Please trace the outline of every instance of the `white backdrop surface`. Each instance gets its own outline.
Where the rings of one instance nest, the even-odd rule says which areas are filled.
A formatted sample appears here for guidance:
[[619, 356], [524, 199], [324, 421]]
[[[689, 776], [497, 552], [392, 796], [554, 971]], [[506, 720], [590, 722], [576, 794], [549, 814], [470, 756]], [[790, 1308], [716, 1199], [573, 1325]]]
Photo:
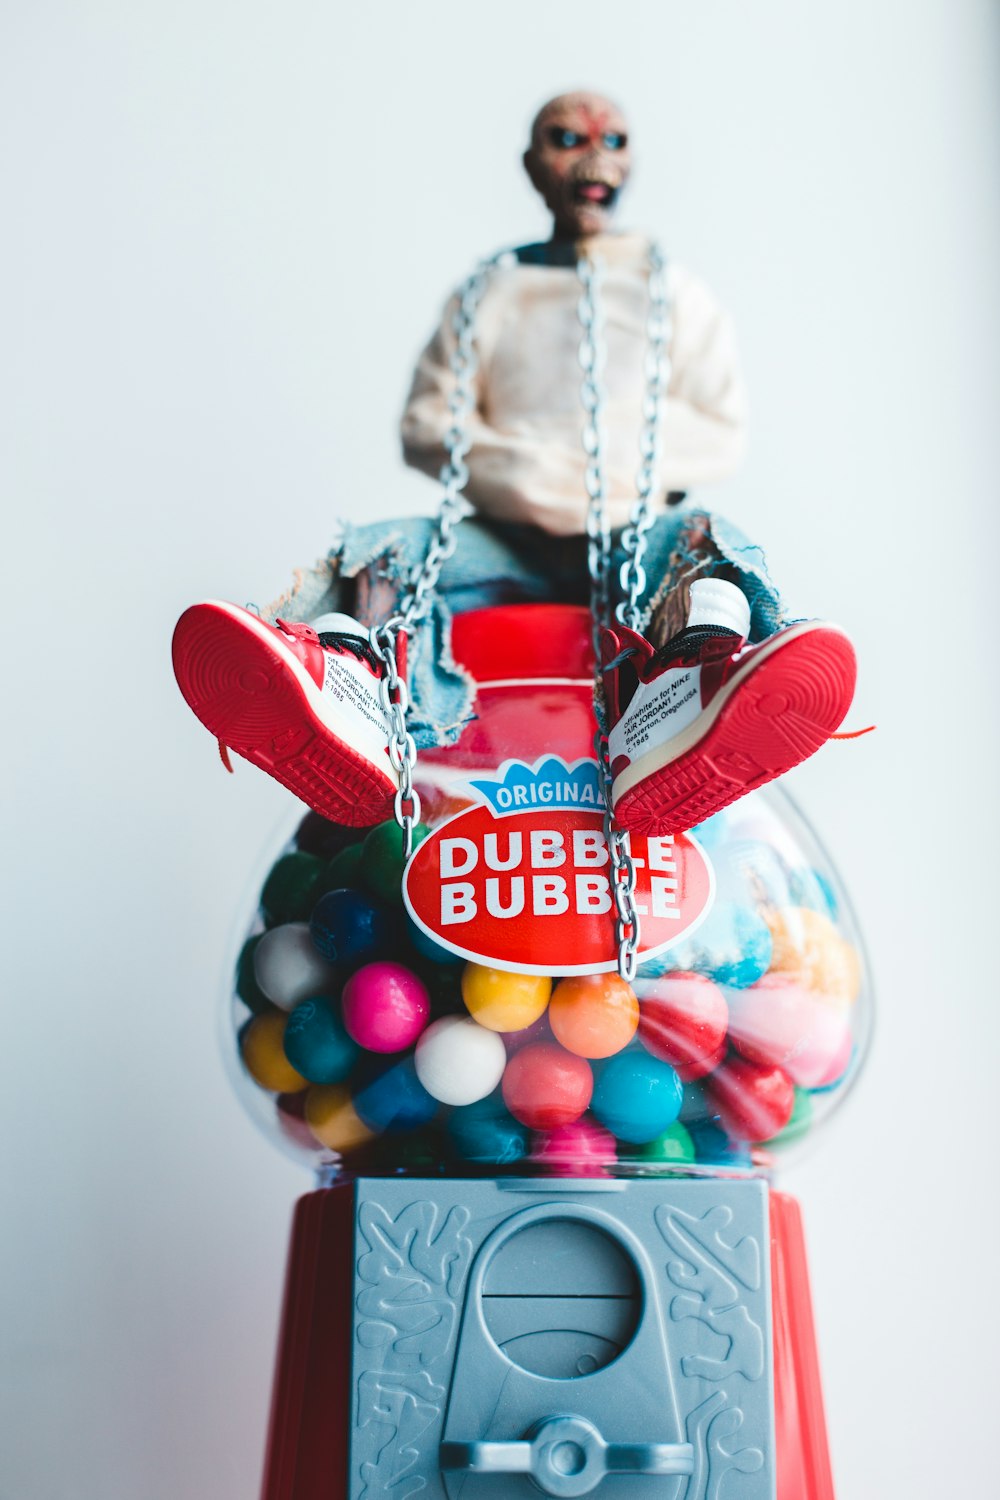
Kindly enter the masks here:
[[197, 597], [270, 598], [326, 545], [333, 517], [431, 508], [434, 487], [401, 469], [394, 428], [412, 361], [447, 292], [481, 252], [543, 234], [546, 223], [517, 163], [533, 108], [552, 92], [586, 83], [619, 96], [631, 115], [638, 162], [622, 222], [652, 229], [712, 286], [737, 321], [752, 401], [752, 450], [741, 476], [711, 498], [766, 545], [774, 574], [803, 609], [839, 619], [857, 638], [862, 670], [853, 723], [879, 722], [878, 735], [827, 750], [788, 781], [838, 862], [865, 926], [879, 988], [879, 1033], [866, 1077], [849, 1107], [787, 1182], [805, 1209], [839, 1496], [984, 1496], [994, 1484], [997, 1050], [995, 873], [997, 726], [995, 598], [1000, 371], [1000, 14], [988, 0], [769, 0], [379, 5], [213, 0], [6, 3], [0, 16], [0, 438], [6, 508], [2, 1125], [3, 1219], [0, 1281], [0, 1500], [248, 1500], [258, 1483], [290, 1206], [309, 1180], [255, 1135], [229, 1091], [216, 1044], [216, 1004], [232, 929], [262, 848], [289, 808], [286, 793], [240, 764], [232, 781], [172, 685], [168, 646], [175, 615]]

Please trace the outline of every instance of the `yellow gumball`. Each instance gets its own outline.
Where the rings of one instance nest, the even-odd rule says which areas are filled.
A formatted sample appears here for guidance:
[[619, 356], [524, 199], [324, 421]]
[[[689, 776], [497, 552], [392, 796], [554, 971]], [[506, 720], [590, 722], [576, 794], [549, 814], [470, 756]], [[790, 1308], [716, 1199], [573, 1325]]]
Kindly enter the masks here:
[[288, 1017], [282, 1011], [270, 1011], [255, 1017], [248, 1025], [242, 1035], [240, 1044], [243, 1061], [247, 1070], [260, 1087], [274, 1093], [291, 1093], [300, 1091], [307, 1086], [307, 1081], [290, 1063], [284, 1053], [283, 1040]]
[[764, 913], [774, 939], [770, 972], [787, 974], [822, 998], [832, 1002], [850, 1003], [856, 999], [860, 988], [860, 961], [856, 952], [841, 936], [832, 921], [823, 914], [808, 908], [789, 907]]
[[508, 972], [471, 963], [466, 963], [461, 984], [463, 998], [470, 1015], [484, 1028], [497, 1032], [517, 1032], [529, 1027], [544, 1014], [551, 995], [552, 983], [550, 977]]
[[360, 1119], [354, 1108], [350, 1091], [345, 1084], [311, 1087], [306, 1097], [305, 1108], [305, 1119], [312, 1133], [321, 1144], [333, 1150], [345, 1152], [357, 1147], [374, 1138], [374, 1133]]

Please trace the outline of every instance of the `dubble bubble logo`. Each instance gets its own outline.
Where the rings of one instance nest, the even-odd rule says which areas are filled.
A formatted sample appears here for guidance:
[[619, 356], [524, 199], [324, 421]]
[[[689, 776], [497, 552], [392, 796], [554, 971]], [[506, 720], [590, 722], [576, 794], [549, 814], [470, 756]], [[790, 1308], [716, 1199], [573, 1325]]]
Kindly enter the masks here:
[[[587, 758], [571, 764], [551, 755], [531, 765], [515, 760], [505, 762], [496, 774], [468, 782], [477, 803], [444, 822], [417, 847], [405, 871], [403, 891], [407, 911], [423, 932], [448, 950], [482, 964], [522, 973], [567, 974], [614, 970], [617, 964], [610, 866], [596, 761]], [[631, 836], [641, 928], [640, 958], [662, 952], [692, 932], [708, 913], [714, 894], [714, 878], [708, 859], [695, 839], [686, 834], [660, 837]]]

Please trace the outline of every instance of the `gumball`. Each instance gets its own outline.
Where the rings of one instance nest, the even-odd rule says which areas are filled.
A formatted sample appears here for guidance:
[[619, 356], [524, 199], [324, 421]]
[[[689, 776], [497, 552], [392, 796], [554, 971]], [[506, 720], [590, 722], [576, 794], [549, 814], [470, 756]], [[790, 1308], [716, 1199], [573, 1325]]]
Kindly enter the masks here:
[[414, 1056], [415, 1067], [421, 1083], [435, 1099], [450, 1105], [469, 1105], [492, 1093], [503, 1075], [507, 1059], [502, 1039], [467, 1016], [446, 1016], [432, 1023], [418, 1040]]
[[[375, 895], [387, 903], [399, 903], [401, 899], [401, 885], [405, 863], [402, 831], [393, 819], [374, 826], [364, 839], [361, 856], [361, 873], [365, 886]], [[426, 837], [430, 830], [424, 823], [414, 825], [413, 842], [414, 847]]]
[[413, 1045], [427, 1024], [430, 1014], [430, 999], [426, 986], [412, 970], [400, 964], [387, 961], [378, 961], [359, 968], [344, 985], [342, 996], [342, 1014], [347, 1033], [356, 1043], [370, 1051], [380, 1053], [400, 1052]]
[[766, 914], [774, 942], [770, 972], [789, 974], [816, 993], [834, 1002], [855, 1000], [860, 987], [860, 960], [854, 949], [845, 942], [828, 916], [808, 908], [789, 906]]
[[358, 890], [344, 888], [329, 892], [320, 899], [313, 912], [309, 927], [313, 942], [319, 953], [331, 963], [360, 964], [376, 957], [379, 951], [388, 948], [392, 938], [392, 926], [387, 909]]
[[253, 1014], [259, 1014], [270, 1010], [271, 1004], [257, 982], [254, 969], [254, 954], [264, 934], [258, 934], [251, 937], [244, 943], [237, 961], [235, 980], [235, 992]]
[[502, 1088], [504, 1101], [514, 1118], [534, 1130], [550, 1130], [577, 1120], [589, 1106], [593, 1090], [593, 1077], [588, 1061], [554, 1043], [533, 1043], [520, 1049], [509, 1060], [503, 1075]]
[[313, 1084], [333, 1084], [346, 1079], [358, 1056], [358, 1047], [346, 1032], [338, 1003], [328, 997], [315, 997], [300, 1002], [290, 1014], [284, 1035], [285, 1056], [299, 1072]]
[[812, 1093], [823, 1093], [839, 1086], [849, 1072], [854, 1061], [855, 1045], [849, 1027], [845, 1034], [840, 1051], [830, 1062], [829, 1066], [819, 1078], [808, 1086]]
[[465, 963], [464, 957], [444, 947], [423, 931], [408, 914], [406, 921], [406, 933], [409, 941], [418, 954], [437, 964], [457, 968]]
[[356, 844], [363, 838], [365, 829], [338, 825], [311, 811], [301, 821], [295, 837], [296, 848], [315, 855], [328, 862], [343, 848]]
[[375, 1071], [367, 1072], [355, 1086], [353, 1104], [358, 1116], [369, 1129], [378, 1134], [390, 1131], [407, 1131], [417, 1129], [426, 1124], [436, 1114], [437, 1104], [418, 1079], [412, 1058], [407, 1058]]
[[305, 1088], [307, 1080], [289, 1062], [284, 1052], [283, 1041], [287, 1018], [281, 1011], [272, 1011], [255, 1017], [248, 1024], [240, 1037], [240, 1049], [245, 1068], [261, 1088], [278, 1093], [290, 1093]]
[[339, 852], [330, 860], [326, 868], [323, 893], [334, 890], [355, 887], [361, 884], [361, 864], [362, 848], [361, 844], [352, 844]]
[[529, 1027], [543, 1015], [548, 1005], [552, 989], [550, 977], [507, 972], [470, 962], [464, 968], [461, 982], [462, 996], [470, 1014], [481, 1025], [492, 1031], [514, 1033]]
[[703, 1084], [696, 1082], [684, 1082], [682, 1100], [679, 1116], [679, 1121], [688, 1127], [695, 1123], [709, 1121], [718, 1123], [719, 1112], [714, 1102], [707, 1097]]
[[457, 1150], [467, 1160], [490, 1165], [506, 1165], [522, 1159], [528, 1151], [528, 1130], [513, 1118], [504, 1105], [500, 1093], [495, 1091], [488, 1096], [471, 1104], [455, 1109], [449, 1117], [447, 1128]]
[[543, 1167], [547, 1175], [558, 1177], [592, 1177], [609, 1175], [608, 1170], [617, 1162], [617, 1148], [614, 1136], [595, 1121], [583, 1118], [536, 1135], [531, 1155], [532, 1162]]
[[678, 972], [650, 980], [635, 980], [635, 990], [640, 1004], [639, 1039], [648, 1052], [675, 1068], [685, 1082], [705, 1075], [721, 1061], [720, 1050], [724, 1046], [729, 1014], [724, 994], [720, 988], [702, 975]]
[[730, 993], [730, 1040], [740, 1055], [755, 1063], [781, 1066], [794, 1082], [807, 1088], [818, 1082], [842, 1053], [845, 1034], [850, 1031], [846, 1004], [832, 1005], [788, 975], [771, 972], [751, 988]]
[[678, 1120], [668, 1127], [663, 1133], [647, 1143], [637, 1145], [632, 1155], [642, 1161], [650, 1163], [660, 1163], [685, 1164], [694, 1162], [696, 1153], [693, 1140], [687, 1128]]
[[616, 974], [602, 973], [566, 977], [560, 980], [553, 991], [548, 1012], [550, 1026], [558, 1042], [569, 1051], [580, 1057], [597, 1059], [611, 1056], [626, 1047], [636, 1032], [639, 1018], [639, 1004], [633, 989]]
[[254, 952], [253, 961], [256, 981], [263, 993], [276, 1005], [290, 1011], [299, 1001], [312, 995], [335, 992], [338, 983], [336, 972], [317, 951], [311, 939], [309, 926], [304, 923], [288, 923], [274, 928], [262, 936]]
[[312, 910], [323, 891], [326, 868], [324, 861], [311, 853], [296, 851], [282, 856], [271, 869], [265, 881], [261, 895], [261, 906], [269, 925], [308, 920]]
[[839, 913], [839, 902], [831, 881], [821, 872], [812, 868], [793, 870], [789, 880], [789, 890], [792, 903], [796, 906], [810, 908], [836, 921]]
[[779, 906], [790, 902], [788, 876], [782, 859], [772, 844], [770, 825], [764, 839], [741, 837], [731, 840], [712, 854], [720, 898], [742, 905]]
[[735, 1055], [730, 1056], [705, 1085], [706, 1096], [717, 1105], [722, 1125], [734, 1140], [749, 1142], [764, 1142], [773, 1138], [789, 1123], [794, 1103], [794, 1087], [788, 1075], [778, 1067], [761, 1067]]
[[659, 1136], [677, 1119], [682, 1101], [683, 1087], [678, 1073], [668, 1064], [637, 1049], [613, 1057], [597, 1070], [591, 1108], [596, 1118], [621, 1140], [636, 1143], [645, 1143]]
[[313, 1135], [322, 1145], [339, 1152], [351, 1151], [373, 1138], [373, 1130], [360, 1119], [355, 1109], [349, 1088], [343, 1083], [329, 1086], [315, 1085], [308, 1090], [305, 1102], [305, 1119]]

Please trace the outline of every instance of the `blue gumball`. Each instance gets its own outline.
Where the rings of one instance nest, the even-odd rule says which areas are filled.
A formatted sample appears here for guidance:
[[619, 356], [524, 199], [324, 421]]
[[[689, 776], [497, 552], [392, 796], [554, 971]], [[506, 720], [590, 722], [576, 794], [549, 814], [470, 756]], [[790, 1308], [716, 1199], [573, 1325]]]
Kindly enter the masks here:
[[377, 1134], [414, 1130], [428, 1123], [437, 1111], [437, 1101], [425, 1090], [417, 1077], [412, 1058], [407, 1058], [388, 1067], [374, 1071], [366, 1070], [354, 1086], [352, 1102], [357, 1115], [368, 1128]]
[[753, 1165], [749, 1147], [741, 1143], [734, 1142], [720, 1125], [712, 1121], [703, 1121], [688, 1123], [687, 1128], [695, 1148], [697, 1163], [704, 1165], [739, 1168], [748, 1168]]
[[592, 1112], [603, 1125], [621, 1140], [637, 1144], [646, 1143], [658, 1137], [678, 1118], [683, 1096], [683, 1084], [672, 1066], [640, 1050], [619, 1053], [603, 1064], [597, 1076], [591, 1106]]
[[469, 1161], [493, 1165], [511, 1164], [525, 1157], [528, 1151], [529, 1131], [512, 1117], [504, 1106], [501, 1094], [497, 1091], [481, 1100], [455, 1109], [448, 1120], [448, 1130], [459, 1153]]
[[393, 927], [391, 916], [385, 907], [362, 892], [349, 888], [340, 888], [324, 895], [314, 908], [310, 922], [310, 931], [313, 944], [328, 962], [357, 966], [368, 962], [387, 950], [392, 941]]
[[793, 904], [802, 907], [817, 911], [836, 922], [839, 915], [839, 903], [832, 884], [824, 874], [811, 868], [792, 871], [789, 881], [789, 889]]
[[639, 970], [640, 978], [653, 977], [672, 971], [694, 972], [703, 975], [724, 986], [742, 989], [754, 984], [768, 970], [773, 950], [773, 938], [765, 919], [755, 905], [719, 899], [693, 935], [681, 944], [641, 964]]
[[343, 1023], [339, 1004], [326, 996], [302, 1000], [290, 1014], [284, 1033], [283, 1043], [286, 1056], [294, 1068], [312, 1083], [327, 1085], [344, 1081], [358, 1058], [360, 1049], [347, 1033]]

